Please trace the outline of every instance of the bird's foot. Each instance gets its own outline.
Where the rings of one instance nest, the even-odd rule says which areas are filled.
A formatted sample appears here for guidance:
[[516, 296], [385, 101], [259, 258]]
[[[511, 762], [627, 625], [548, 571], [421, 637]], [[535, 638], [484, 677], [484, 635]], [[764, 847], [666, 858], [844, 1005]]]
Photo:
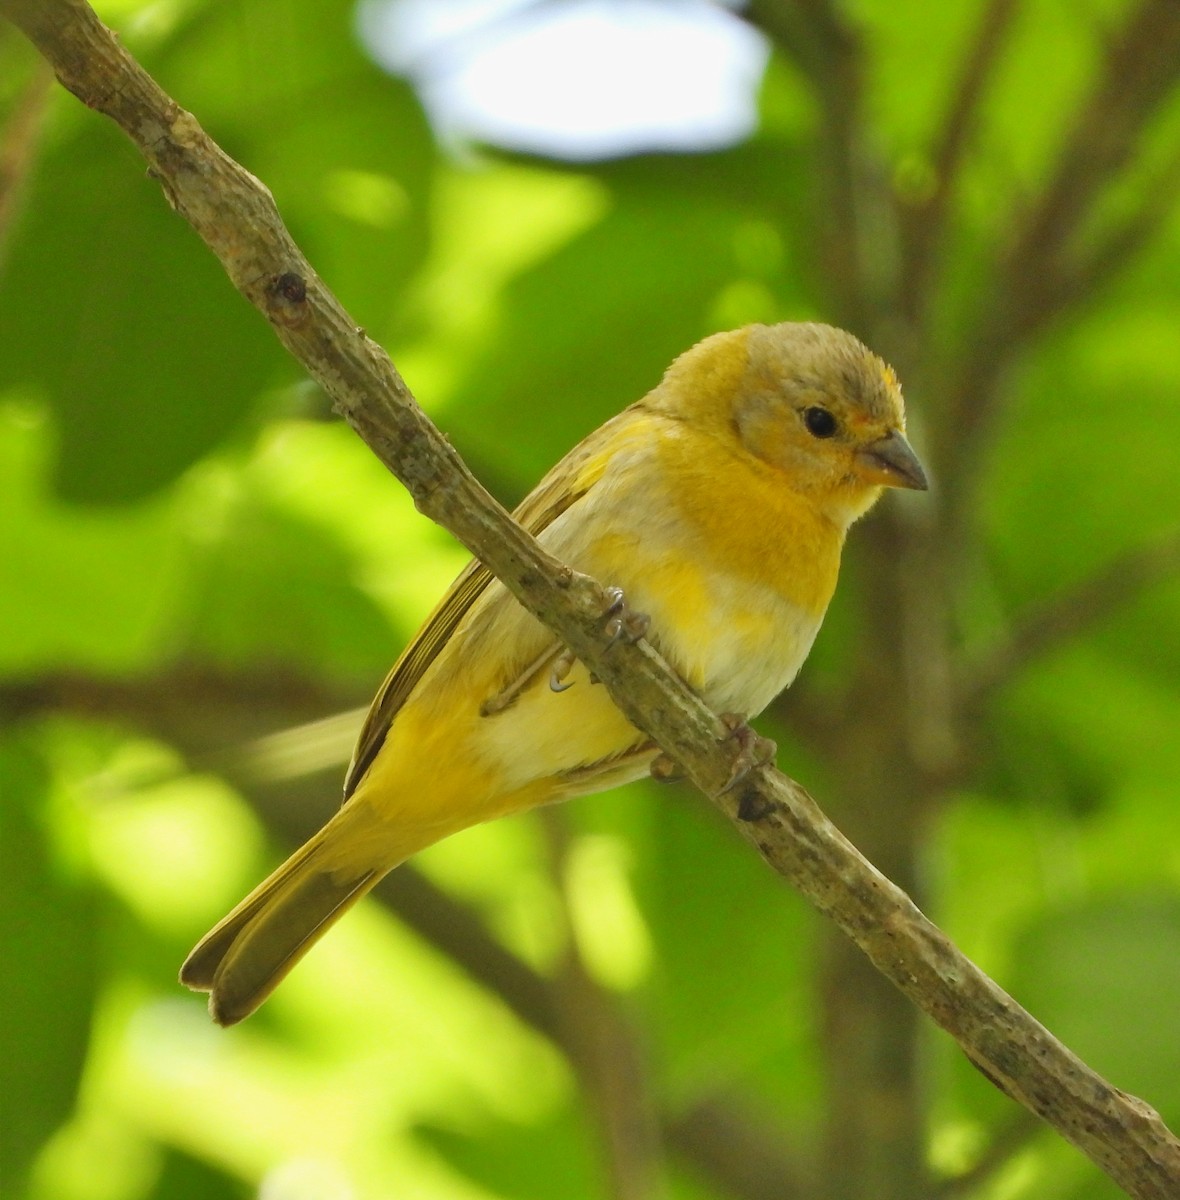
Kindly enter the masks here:
[[621, 588], [613, 586], [605, 589], [606, 607], [604, 611], [605, 625], [604, 630], [610, 638], [608, 648], [622, 641], [635, 643], [646, 635], [650, 626], [650, 619], [647, 614], [631, 611]]
[[655, 757], [650, 764], [649, 771], [651, 778], [657, 783], [673, 783], [678, 782], [685, 778], [685, 773], [682, 767], [666, 753], [661, 751]]
[[[621, 642], [635, 643], [646, 635], [650, 626], [650, 619], [647, 614], [632, 611], [627, 603], [622, 589], [616, 586], [604, 588], [605, 605], [603, 610], [604, 630], [609, 638], [605, 649], [609, 650]], [[591, 672], [590, 682], [595, 684], [600, 682], [597, 676]]]
[[[609, 638], [607, 650], [621, 642], [634, 643], [646, 635], [650, 625], [650, 619], [646, 614], [634, 612], [628, 606], [622, 589], [615, 587], [605, 588], [604, 629]], [[553, 692], [563, 692], [571, 686], [573, 681], [565, 682], [577, 658], [566, 648], [552, 663], [548, 685]], [[592, 683], [599, 682], [593, 673], [590, 678]]]
[[722, 713], [719, 718], [727, 731], [725, 740], [737, 741], [740, 750], [734, 761], [730, 776], [721, 790], [722, 794], [728, 793], [738, 786], [754, 771], [776, 759], [777, 747], [773, 741], [757, 734], [740, 713]]

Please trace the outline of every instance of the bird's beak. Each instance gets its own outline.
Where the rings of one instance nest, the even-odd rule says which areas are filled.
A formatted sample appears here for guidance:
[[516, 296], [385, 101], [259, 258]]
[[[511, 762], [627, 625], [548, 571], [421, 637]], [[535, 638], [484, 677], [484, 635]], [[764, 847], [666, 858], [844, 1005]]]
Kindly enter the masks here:
[[897, 431], [891, 431], [883, 437], [857, 450], [855, 457], [862, 476], [867, 482], [887, 486], [918, 490], [928, 490], [928, 481], [925, 472], [917, 456], [903, 435]]

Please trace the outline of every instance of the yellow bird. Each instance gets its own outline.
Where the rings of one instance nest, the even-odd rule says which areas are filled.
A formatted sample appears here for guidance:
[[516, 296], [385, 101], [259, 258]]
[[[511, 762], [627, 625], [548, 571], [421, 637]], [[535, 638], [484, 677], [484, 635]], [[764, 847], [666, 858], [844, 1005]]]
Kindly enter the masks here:
[[[851, 335], [825, 325], [784, 323], [716, 334], [680, 356], [648, 395], [599, 428], [556, 465], [514, 513], [555, 557], [625, 592], [631, 610], [649, 615], [651, 641], [716, 711], [756, 715], [794, 679], [808, 653], [834, 590], [845, 531], [876, 502], [884, 486], [925, 489], [923, 468], [906, 440], [903, 400], [894, 371]], [[368, 713], [346, 780], [344, 804], [321, 829], [200, 941], [181, 968], [182, 983], [209, 992], [211, 1016], [225, 1026], [252, 1013], [319, 937], [384, 875], [421, 849], [476, 823], [633, 780], [647, 772], [658, 749], [623, 717], [604, 690], [483, 566], [474, 561], [463, 571], [394, 666]]]

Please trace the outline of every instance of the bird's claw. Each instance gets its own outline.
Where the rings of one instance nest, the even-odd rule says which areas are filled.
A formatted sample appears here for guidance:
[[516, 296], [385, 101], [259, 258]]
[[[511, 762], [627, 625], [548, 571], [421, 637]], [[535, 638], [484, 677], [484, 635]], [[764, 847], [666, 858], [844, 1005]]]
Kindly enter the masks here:
[[566, 649], [554, 660], [549, 679], [550, 690], [556, 693], [563, 692], [572, 686], [574, 681], [565, 682], [576, 660], [572, 652]]
[[621, 588], [613, 586], [605, 589], [607, 604], [603, 614], [606, 620], [604, 630], [609, 635], [608, 649], [623, 641], [631, 643], [637, 642], [646, 635], [650, 626], [650, 619], [647, 614], [631, 611]]
[[777, 747], [773, 741], [756, 733], [741, 714], [725, 713], [719, 716], [727, 731], [724, 741], [735, 740], [739, 745], [739, 752], [734, 761], [730, 776], [721, 790], [721, 794], [727, 794], [739, 785], [754, 771], [776, 759]]
[[[608, 650], [620, 642], [636, 642], [647, 633], [651, 621], [646, 614], [632, 612], [628, 606], [621, 588], [610, 587], [605, 589], [604, 629], [609, 639], [606, 646]], [[549, 686], [552, 692], [560, 693], [572, 686], [573, 681], [565, 682], [576, 661], [575, 657], [567, 648], [554, 660], [549, 677]], [[590, 683], [598, 683], [597, 676], [590, 674]]]

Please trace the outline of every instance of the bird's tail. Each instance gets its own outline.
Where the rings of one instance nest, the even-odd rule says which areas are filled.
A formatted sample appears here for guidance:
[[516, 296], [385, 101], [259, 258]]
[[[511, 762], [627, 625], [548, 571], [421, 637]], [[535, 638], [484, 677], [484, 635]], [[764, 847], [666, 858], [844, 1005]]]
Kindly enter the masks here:
[[252, 1014], [317, 940], [351, 907], [410, 852], [392, 853], [384, 845], [372, 813], [354, 799], [335, 814], [331, 821], [256, 888], [199, 942], [181, 967], [180, 982], [195, 990], [208, 991], [210, 1015], [221, 1025], [231, 1025]]

